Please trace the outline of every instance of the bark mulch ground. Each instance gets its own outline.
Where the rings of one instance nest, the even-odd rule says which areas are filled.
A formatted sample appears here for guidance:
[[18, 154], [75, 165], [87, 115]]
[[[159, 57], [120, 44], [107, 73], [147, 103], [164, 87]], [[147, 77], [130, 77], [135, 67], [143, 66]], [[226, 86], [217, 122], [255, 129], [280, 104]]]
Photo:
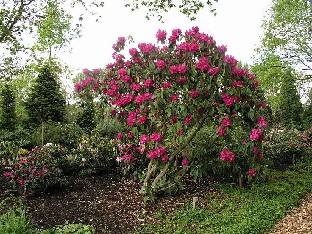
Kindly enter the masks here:
[[[86, 178], [80, 178], [76, 176], [67, 177], [68, 183], [64, 188], [60, 188], [30, 197], [25, 198], [24, 202], [29, 212], [31, 219], [36, 227], [42, 229], [46, 229], [58, 225], [69, 223], [80, 223], [92, 225], [96, 228], [96, 234], [103, 233], [112, 233], [116, 234], [121, 233], [125, 234], [131, 232], [137, 227], [145, 223], [156, 223], [155, 214], [161, 211], [166, 215], [182, 207], [186, 201], [192, 202], [194, 196], [200, 196], [206, 193], [212, 193], [217, 192], [209, 187], [210, 181], [202, 181], [199, 185], [190, 180], [186, 182], [186, 189], [180, 194], [175, 196], [159, 198], [157, 205], [147, 205], [143, 203], [143, 198], [139, 192], [140, 188], [140, 184], [128, 179], [117, 173], [110, 173], [112, 174], [94, 176]], [[7, 196], [3, 193], [3, 189], [0, 188], [0, 200]], [[0, 185], [4, 185], [4, 179], [2, 175], [0, 177]], [[199, 207], [206, 205], [198, 202]]]

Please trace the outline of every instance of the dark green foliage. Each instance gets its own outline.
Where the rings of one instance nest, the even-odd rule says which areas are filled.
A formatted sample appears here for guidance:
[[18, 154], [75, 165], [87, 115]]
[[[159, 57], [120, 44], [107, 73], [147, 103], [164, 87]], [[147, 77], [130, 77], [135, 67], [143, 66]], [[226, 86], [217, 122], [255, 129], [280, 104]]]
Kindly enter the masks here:
[[95, 127], [96, 126], [95, 121], [95, 113], [93, 100], [90, 98], [84, 100], [81, 100], [80, 106], [81, 110], [82, 111], [78, 114], [77, 121], [78, 125], [83, 129], [85, 133], [90, 134]]
[[51, 67], [49, 62], [46, 62], [41, 68], [38, 76], [33, 87], [31, 89], [30, 95], [26, 102], [26, 109], [28, 113], [31, 123], [38, 126], [40, 124], [49, 120], [56, 122], [63, 122], [65, 115], [65, 99], [63, 95], [60, 90], [60, 87], [56, 80], [56, 76], [54, 72]]
[[301, 125], [301, 117], [303, 110], [302, 105], [300, 101], [300, 97], [296, 88], [295, 81], [295, 80], [290, 71], [288, 70], [286, 73], [284, 78], [282, 82], [281, 91], [280, 95], [281, 95], [279, 106], [280, 112], [280, 116], [281, 124], [285, 127], [290, 128], [294, 126], [298, 127], [299, 126]]
[[83, 133], [82, 129], [76, 124], [74, 123], [54, 123], [50, 121], [49, 121], [37, 127], [34, 131], [32, 135], [32, 147], [36, 146], [41, 145], [41, 137], [42, 125], [44, 130], [44, 135], [43, 144], [49, 143], [58, 144], [59, 144], [69, 149], [72, 149], [77, 147], [82, 137]]
[[16, 116], [16, 103], [14, 93], [10, 84], [6, 82], [1, 92], [1, 100], [0, 104], [1, 112], [1, 128], [4, 130], [10, 131], [14, 131], [16, 128], [17, 119]]
[[309, 92], [309, 99], [304, 108], [303, 117], [303, 123], [305, 128], [307, 128], [312, 127], [312, 87]]

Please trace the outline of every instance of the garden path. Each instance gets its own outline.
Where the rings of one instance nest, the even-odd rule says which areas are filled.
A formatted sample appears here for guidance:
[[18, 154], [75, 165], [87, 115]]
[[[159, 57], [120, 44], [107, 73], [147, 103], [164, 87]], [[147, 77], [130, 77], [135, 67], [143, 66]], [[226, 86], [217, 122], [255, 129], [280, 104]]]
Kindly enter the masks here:
[[276, 224], [270, 233], [271, 234], [312, 234], [312, 193], [310, 193], [303, 199], [301, 204], [299, 205], [301, 206], [296, 207], [289, 211], [285, 217]]

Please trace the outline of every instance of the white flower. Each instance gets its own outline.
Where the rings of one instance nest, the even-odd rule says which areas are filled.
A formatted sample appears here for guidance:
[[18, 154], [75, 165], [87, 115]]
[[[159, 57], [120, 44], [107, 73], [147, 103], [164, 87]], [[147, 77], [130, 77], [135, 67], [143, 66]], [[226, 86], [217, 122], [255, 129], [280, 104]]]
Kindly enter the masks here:
[[81, 160], [82, 162], [86, 162], [86, 158], [82, 158]]

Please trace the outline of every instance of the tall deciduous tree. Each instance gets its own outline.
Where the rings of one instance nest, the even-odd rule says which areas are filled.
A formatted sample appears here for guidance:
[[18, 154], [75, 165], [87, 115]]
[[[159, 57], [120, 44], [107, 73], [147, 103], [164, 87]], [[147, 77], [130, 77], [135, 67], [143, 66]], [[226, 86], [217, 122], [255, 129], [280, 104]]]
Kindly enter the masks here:
[[255, 64], [251, 66], [251, 70], [256, 76], [259, 80], [260, 87], [261, 87], [265, 94], [265, 96], [269, 102], [273, 112], [274, 112], [278, 109], [280, 101], [280, 93], [283, 79], [285, 75], [284, 68], [288, 66], [287, 62], [282, 61], [279, 56], [272, 54], [268, 54], [268, 55], [261, 57]]
[[50, 120], [56, 122], [63, 122], [65, 114], [65, 106], [66, 104], [65, 99], [60, 89], [60, 86], [57, 81], [57, 77], [50, 62], [48, 62], [43, 65], [35, 82], [26, 101], [26, 108], [30, 119], [32, 123], [39, 125], [39, 124]]
[[309, 70], [312, 71], [312, 36], [312, 2], [309, 0], [299, 0], [295, 1], [291, 0], [273, 0], [272, 5], [263, 23], [264, 35], [262, 39], [261, 52], [272, 52], [281, 56], [285, 60], [294, 65], [300, 65]]
[[291, 70], [289, 69], [288, 69], [283, 80], [281, 88], [280, 107], [280, 111], [281, 117], [280, 115], [281, 124], [286, 127], [290, 128], [294, 126], [298, 127], [301, 126], [301, 119], [303, 111], [302, 103], [300, 101], [300, 97], [296, 88], [294, 76], [291, 74]]

